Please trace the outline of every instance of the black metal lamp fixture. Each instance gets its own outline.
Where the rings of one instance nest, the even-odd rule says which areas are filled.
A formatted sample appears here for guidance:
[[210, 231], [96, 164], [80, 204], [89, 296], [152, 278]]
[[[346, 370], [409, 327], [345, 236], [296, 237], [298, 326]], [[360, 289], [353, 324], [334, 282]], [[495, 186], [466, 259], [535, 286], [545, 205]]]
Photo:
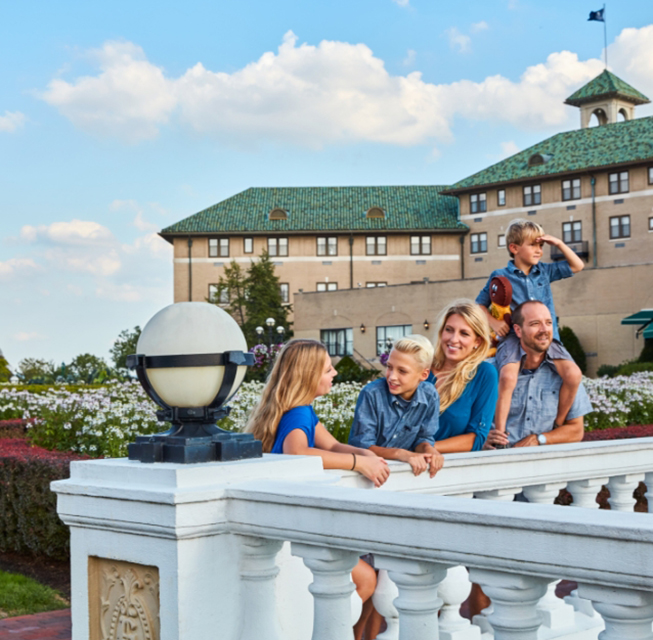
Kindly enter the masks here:
[[428, 321], [429, 320], [425, 320], [423, 324], [425, 330], [429, 330], [430, 326], [430, 325]]
[[366, 328], [364, 324], [365, 323], [361, 323], [360, 328], [361, 333], [365, 333], [366, 329]]
[[[158, 420], [172, 424], [169, 430], [153, 435], [137, 436], [136, 442], [128, 445], [129, 459], [144, 462], [194, 463], [262, 457], [262, 443], [249, 434], [229, 432], [216, 426], [216, 422], [227, 416], [231, 408], [224, 405], [239, 387], [247, 367], [254, 364], [254, 355], [246, 351], [246, 344], [239, 327], [227, 313], [215, 305], [188, 302], [175, 304], [160, 311], [144, 328], [137, 350], [146, 352], [127, 356], [127, 366], [134, 369], [145, 392], [161, 408], [156, 413]], [[215, 348], [226, 342], [242, 348], [209, 353], [159, 354], [148, 355], [147, 351], [153, 349], [159, 352], [168, 346], [172, 352], [184, 347], [196, 351], [206, 338], [206, 346]], [[182, 333], [185, 325], [188, 333]]]

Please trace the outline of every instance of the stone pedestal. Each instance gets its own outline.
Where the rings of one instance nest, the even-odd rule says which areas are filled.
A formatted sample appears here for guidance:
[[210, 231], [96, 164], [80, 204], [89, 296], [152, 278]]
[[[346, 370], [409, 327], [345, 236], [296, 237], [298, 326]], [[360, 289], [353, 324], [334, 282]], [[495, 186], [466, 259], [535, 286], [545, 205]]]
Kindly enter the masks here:
[[[53, 482], [52, 488], [58, 495], [58, 514], [71, 531], [71, 581], [73, 640], [111, 640], [122, 638], [137, 640], [194, 640], [217, 637], [223, 640], [237, 640], [243, 613], [240, 608], [241, 572], [247, 568], [248, 555], [242, 564], [239, 537], [227, 532], [225, 490], [230, 484], [252, 479], [324, 477], [320, 458], [266, 456], [262, 459], [191, 465], [165, 463], [148, 464], [122, 459], [72, 462], [70, 479]], [[281, 618], [280, 637], [293, 638], [292, 629], [297, 620]], [[273, 616], [273, 611], [253, 611], [256, 616]], [[273, 559], [268, 561], [270, 572], [274, 572]]]

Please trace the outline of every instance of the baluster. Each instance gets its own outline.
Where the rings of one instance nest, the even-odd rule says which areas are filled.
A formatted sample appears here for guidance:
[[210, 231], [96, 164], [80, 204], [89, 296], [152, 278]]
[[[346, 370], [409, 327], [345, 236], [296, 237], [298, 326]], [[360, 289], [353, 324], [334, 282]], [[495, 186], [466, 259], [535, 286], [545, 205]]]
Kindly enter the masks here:
[[351, 578], [351, 572], [358, 560], [359, 554], [355, 552], [298, 543], [292, 543], [292, 554], [301, 557], [304, 563], [313, 573], [313, 582], [308, 587], [314, 599], [314, 616], [312, 640], [340, 640], [353, 638], [351, 596], [355, 588]]
[[437, 589], [438, 585], [446, 576], [447, 568], [442, 565], [426, 562], [394, 558], [375, 554], [375, 565], [388, 570], [389, 576], [398, 588], [399, 596], [395, 599], [394, 604], [399, 613], [399, 640], [414, 640], [419, 639], [438, 640], [438, 612], [443, 602], [438, 596]]
[[513, 501], [515, 495], [521, 492], [521, 487], [517, 488], [506, 488], [475, 492], [474, 496], [479, 499], [506, 501]]
[[443, 601], [439, 619], [440, 640], [480, 640], [481, 636], [480, 627], [471, 625], [470, 621], [460, 616], [460, 607], [470, 594], [471, 586], [467, 571], [462, 565], [448, 569], [446, 578], [440, 584], [438, 588], [438, 595]]
[[640, 481], [644, 480], [644, 474], [627, 474], [610, 478], [607, 486], [610, 492], [609, 502], [612, 510], [621, 511], [633, 511], [636, 500], [633, 496], [634, 491], [638, 486]]
[[591, 601], [579, 597], [578, 593], [578, 589], [574, 589], [569, 595], [564, 597], [564, 601], [569, 605], [573, 606], [574, 610], [596, 620], [602, 620], [593, 607]]
[[[262, 638], [266, 640], [282, 640], [277, 613], [275, 594], [275, 579], [279, 572], [276, 562], [276, 557], [284, 542], [279, 541], [247, 536], [241, 536], [241, 551], [240, 574], [242, 582], [242, 595], [241, 600], [244, 604], [245, 609], [241, 613], [242, 626], [240, 636], [241, 640], [258, 640]], [[256, 615], [251, 615], [251, 603], [256, 603]]]
[[567, 487], [573, 498], [572, 506], [577, 507], [598, 509], [599, 505], [596, 499], [603, 485], [608, 484], [609, 478], [593, 478], [569, 482]]
[[617, 589], [613, 587], [585, 584], [580, 584], [578, 589], [580, 597], [591, 600], [594, 607], [601, 615], [605, 623], [605, 630], [599, 636], [599, 640], [653, 640], [653, 593], [641, 591], [622, 589]]
[[524, 487], [523, 492], [529, 502], [537, 504], [553, 504], [554, 500], [559, 494], [560, 490], [565, 488], [567, 483], [565, 481], [560, 483], [549, 483]]
[[494, 611], [489, 615], [488, 619], [494, 630], [494, 640], [537, 640], [538, 633], [541, 623], [541, 616], [536, 607], [538, 602], [546, 592], [548, 580], [541, 578], [511, 574], [491, 570], [471, 568], [470, 577], [472, 581], [480, 584], [486, 594], [491, 598]]
[[373, 604], [378, 613], [384, 617], [387, 627], [385, 631], [377, 636], [377, 640], [397, 640], [399, 636], [399, 615], [393, 601], [398, 597], [399, 593], [396, 585], [390, 578], [386, 569], [379, 569], [378, 573], [376, 589], [372, 597]]
[[647, 473], [645, 476], [645, 482], [647, 489], [646, 497], [648, 502], [648, 509], [649, 513], [653, 513], [653, 473]]

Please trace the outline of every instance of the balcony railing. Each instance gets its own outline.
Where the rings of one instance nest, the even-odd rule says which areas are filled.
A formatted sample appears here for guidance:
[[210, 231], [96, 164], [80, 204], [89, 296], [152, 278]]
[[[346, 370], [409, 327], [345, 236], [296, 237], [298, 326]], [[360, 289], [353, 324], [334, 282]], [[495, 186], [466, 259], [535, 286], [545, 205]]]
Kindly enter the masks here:
[[[588, 241], [580, 241], [574, 242], [566, 243], [578, 256], [584, 258], [588, 258], [589, 254], [589, 245]], [[551, 260], [556, 261], [564, 259], [564, 255], [556, 246], [551, 246]]]

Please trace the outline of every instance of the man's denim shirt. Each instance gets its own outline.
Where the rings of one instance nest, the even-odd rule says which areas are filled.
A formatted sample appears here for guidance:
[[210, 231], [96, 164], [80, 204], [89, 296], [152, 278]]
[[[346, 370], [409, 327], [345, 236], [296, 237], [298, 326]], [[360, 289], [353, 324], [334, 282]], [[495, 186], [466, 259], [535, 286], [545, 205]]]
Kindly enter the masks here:
[[511, 282], [513, 294], [510, 309], [514, 309], [520, 304], [528, 300], [538, 300], [546, 305], [550, 311], [553, 322], [553, 336], [556, 340], [560, 340], [555, 309], [550, 284], [555, 281], [573, 276], [573, 272], [568, 262], [564, 260], [556, 263], [545, 263], [541, 262], [531, 268], [530, 273], [527, 275], [515, 266], [514, 260], [510, 260], [505, 268], [499, 269], [492, 272], [485, 286], [476, 298], [476, 302], [489, 309], [491, 302], [489, 289], [491, 279], [496, 276], [506, 277]]
[[[521, 369], [518, 378], [517, 385], [513, 394], [506, 427], [510, 445], [514, 444], [529, 435], [547, 432], [552, 429], [557, 414], [559, 398], [559, 390], [562, 384], [562, 379], [557, 372], [555, 365], [547, 354], [542, 364], [534, 370]], [[582, 382], [567, 417], [567, 421], [576, 418], [591, 412], [593, 408]], [[522, 358], [526, 355], [524, 350], [520, 346]]]
[[410, 401], [390, 393], [386, 379], [382, 378], [367, 385], [361, 391], [356, 406], [354, 419], [349, 438], [349, 445], [365, 448], [376, 446], [414, 450], [417, 445], [425, 441], [434, 446], [435, 434], [438, 428], [439, 408], [439, 396], [433, 384], [420, 383]]

